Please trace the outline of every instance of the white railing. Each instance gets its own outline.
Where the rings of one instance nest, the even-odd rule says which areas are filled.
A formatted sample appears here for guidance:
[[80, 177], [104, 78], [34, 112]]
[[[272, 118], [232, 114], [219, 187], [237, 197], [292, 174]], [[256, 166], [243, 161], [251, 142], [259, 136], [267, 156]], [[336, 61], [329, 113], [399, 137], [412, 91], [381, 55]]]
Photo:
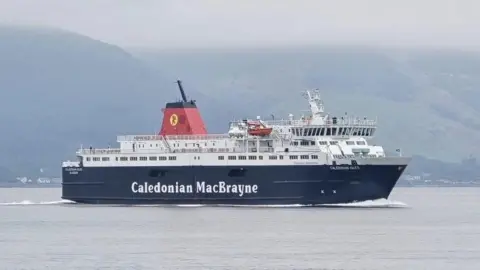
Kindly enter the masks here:
[[82, 148], [78, 150], [77, 149], [77, 154], [84, 155], [100, 155], [113, 154], [117, 154], [122, 153], [122, 150], [119, 148], [97, 149], [93, 149], [95, 148], [89, 149]]
[[188, 148], [182, 148], [169, 150], [161, 149], [144, 149], [138, 150], [128, 149], [118, 149], [120, 148], [112, 149], [80, 149], [77, 151], [77, 155], [97, 155], [120, 154], [160, 154], [183, 153], [269, 153], [274, 152], [274, 149], [270, 147], [261, 147], [257, 152], [257, 149], [250, 147], [248, 152], [243, 149], [245, 148], [194, 148], [196, 149]]
[[229, 138], [229, 134], [206, 134], [204, 135], [168, 135], [164, 136], [158, 135], [123, 135], [117, 136], [117, 140], [118, 142], [129, 141], [150, 141], [154, 140], [158, 141], [163, 140], [203, 140], [222, 139]]
[[[338, 116], [335, 122], [330, 118], [325, 120], [323, 126], [377, 126], [377, 120], [367, 119], [360, 119], [353, 117], [343, 118]], [[301, 120], [285, 120], [274, 120], [262, 121], [268, 126], [302, 126], [309, 125], [313, 122], [309, 119]]]
[[164, 137], [168, 140], [205, 140], [224, 139], [229, 138], [229, 135], [227, 134], [207, 134], [203, 135], [168, 135]]

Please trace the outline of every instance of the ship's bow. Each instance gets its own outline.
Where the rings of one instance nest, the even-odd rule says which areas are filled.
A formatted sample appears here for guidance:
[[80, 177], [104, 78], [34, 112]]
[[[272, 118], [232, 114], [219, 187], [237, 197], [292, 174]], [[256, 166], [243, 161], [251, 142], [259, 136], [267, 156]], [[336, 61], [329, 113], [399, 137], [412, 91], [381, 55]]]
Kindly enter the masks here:
[[365, 168], [364, 177], [368, 179], [370, 184], [369, 191], [371, 195], [371, 199], [379, 199], [381, 198], [388, 199], [396, 184], [407, 167], [411, 160], [411, 157], [393, 157], [377, 158], [367, 159], [357, 162]]

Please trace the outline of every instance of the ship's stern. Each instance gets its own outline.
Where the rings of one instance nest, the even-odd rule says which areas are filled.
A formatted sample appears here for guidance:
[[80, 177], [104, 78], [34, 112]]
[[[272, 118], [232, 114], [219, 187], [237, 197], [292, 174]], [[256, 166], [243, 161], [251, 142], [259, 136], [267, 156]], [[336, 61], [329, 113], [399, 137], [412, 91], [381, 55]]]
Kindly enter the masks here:
[[82, 173], [83, 169], [80, 162], [75, 162], [67, 161], [62, 163], [62, 192], [61, 199], [75, 201], [77, 190], [75, 187], [77, 184], [81, 182]]

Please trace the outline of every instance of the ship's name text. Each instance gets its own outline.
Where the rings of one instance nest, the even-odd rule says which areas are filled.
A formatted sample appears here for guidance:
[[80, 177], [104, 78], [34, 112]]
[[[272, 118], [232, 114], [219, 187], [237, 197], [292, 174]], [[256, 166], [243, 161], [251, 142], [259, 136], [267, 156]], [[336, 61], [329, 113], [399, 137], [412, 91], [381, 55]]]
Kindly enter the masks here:
[[358, 166], [345, 165], [341, 166], [330, 166], [330, 170], [360, 170], [360, 167]]
[[232, 184], [228, 184], [222, 181], [215, 184], [208, 184], [205, 182], [200, 182], [196, 181], [195, 185], [188, 185], [180, 184], [177, 182], [174, 184], [163, 184], [159, 182], [155, 183], [144, 182], [144, 183], [133, 182], [131, 185], [131, 189], [133, 193], [161, 193], [170, 194], [193, 193], [202, 193], [237, 194], [241, 197], [245, 194], [250, 194], [258, 192], [258, 185]]

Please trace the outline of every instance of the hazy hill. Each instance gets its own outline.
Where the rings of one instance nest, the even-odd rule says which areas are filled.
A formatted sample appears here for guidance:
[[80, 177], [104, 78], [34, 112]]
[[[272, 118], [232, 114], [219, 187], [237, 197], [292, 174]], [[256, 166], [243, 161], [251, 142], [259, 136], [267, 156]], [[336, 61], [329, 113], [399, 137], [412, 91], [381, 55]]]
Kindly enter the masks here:
[[152, 133], [158, 129], [161, 105], [166, 99], [175, 97], [173, 82], [166, 84], [159, 74], [154, 74], [139, 61], [120, 48], [79, 35], [50, 29], [39, 29], [0, 27], [0, 123], [3, 132], [0, 142], [0, 164], [16, 174], [27, 168], [36, 172], [42, 167], [49, 173], [58, 175], [61, 161], [66, 158], [75, 158], [74, 151], [81, 144], [114, 142], [117, 134], [127, 132]]
[[[392, 148], [401, 147], [406, 152], [447, 160], [457, 161], [478, 149], [476, 138], [479, 112], [476, 73], [480, 63], [473, 54], [453, 52], [449, 55], [419, 52], [383, 52], [362, 48], [325, 48], [266, 51], [262, 50], [222, 52], [127, 52], [119, 47], [107, 44], [76, 34], [50, 29], [0, 27], [0, 125], [3, 131], [0, 143], [0, 181], [25, 174], [35, 177], [42, 167], [46, 174], [59, 175], [61, 160], [74, 157], [74, 151], [82, 144], [100, 147], [115, 143], [116, 135], [128, 133], [152, 133], [158, 131], [162, 115], [160, 110], [166, 102], [180, 97], [173, 80], [181, 77], [188, 95], [196, 100], [211, 132], [225, 132], [230, 118], [261, 115], [267, 117], [273, 113], [278, 117], [293, 113], [297, 116], [307, 107], [298, 92], [306, 87], [323, 89], [327, 110], [342, 114], [347, 111], [370, 116], [379, 115], [381, 125], [377, 140]], [[465, 66], [459, 61], [452, 63], [456, 57], [468, 59]]]
[[306, 109], [304, 101], [298, 91], [308, 88], [320, 88], [324, 94], [327, 110], [342, 115], [347, 111], [361, 116], [378, 117], [380, 126], [377, 135], [377, 141], [392, 149], [401, 147], [406, 154], [417, 154], [455, 162], [479, 150], [478, 137], [480, 133], [480, 56], [476, 53], [452, 51], [382, 50], [358, 47], [320, 47], [278, 50], [255, 50], [210, 52], [206, 51], [170, 52], [134, 51], [135, 55], [166, 76], [180, 73], [207, 95], [214, 95], [231, 105], [231, 110], [252, 116], [259, 114], [268, 116], [272, 113], [286, 115], [291, 112], [298, 116], [301, 110]]
[[[126, 133], [151, 134], [158, 132], [162, 118], [161, 109], [167, 101], [180, 99], [180, 95], [172, 78], [167, 79], [119, 47], [103, 43], [81, 35], [54, 29], [0, 26], [0, 125], [3, 131], [0, 143], [0, 164], [5, 178], [25, 173], [35, 176], [42, 167], [46, 174], [59, 175], [62, 159], [75, 159], [75, 151], [82, 143], [86, 148], [91, 144], [97, 147], [105, 147], [109, 143], [113, 145], [117, 135]], [[204, 108], [209, 103], [218, 103], [196, 91], [189, 81], [183, 82], [188, 94], [203, 102]], [[206, 121], [213, 122], [216, 118], [216, 112], [205, 112]]]

